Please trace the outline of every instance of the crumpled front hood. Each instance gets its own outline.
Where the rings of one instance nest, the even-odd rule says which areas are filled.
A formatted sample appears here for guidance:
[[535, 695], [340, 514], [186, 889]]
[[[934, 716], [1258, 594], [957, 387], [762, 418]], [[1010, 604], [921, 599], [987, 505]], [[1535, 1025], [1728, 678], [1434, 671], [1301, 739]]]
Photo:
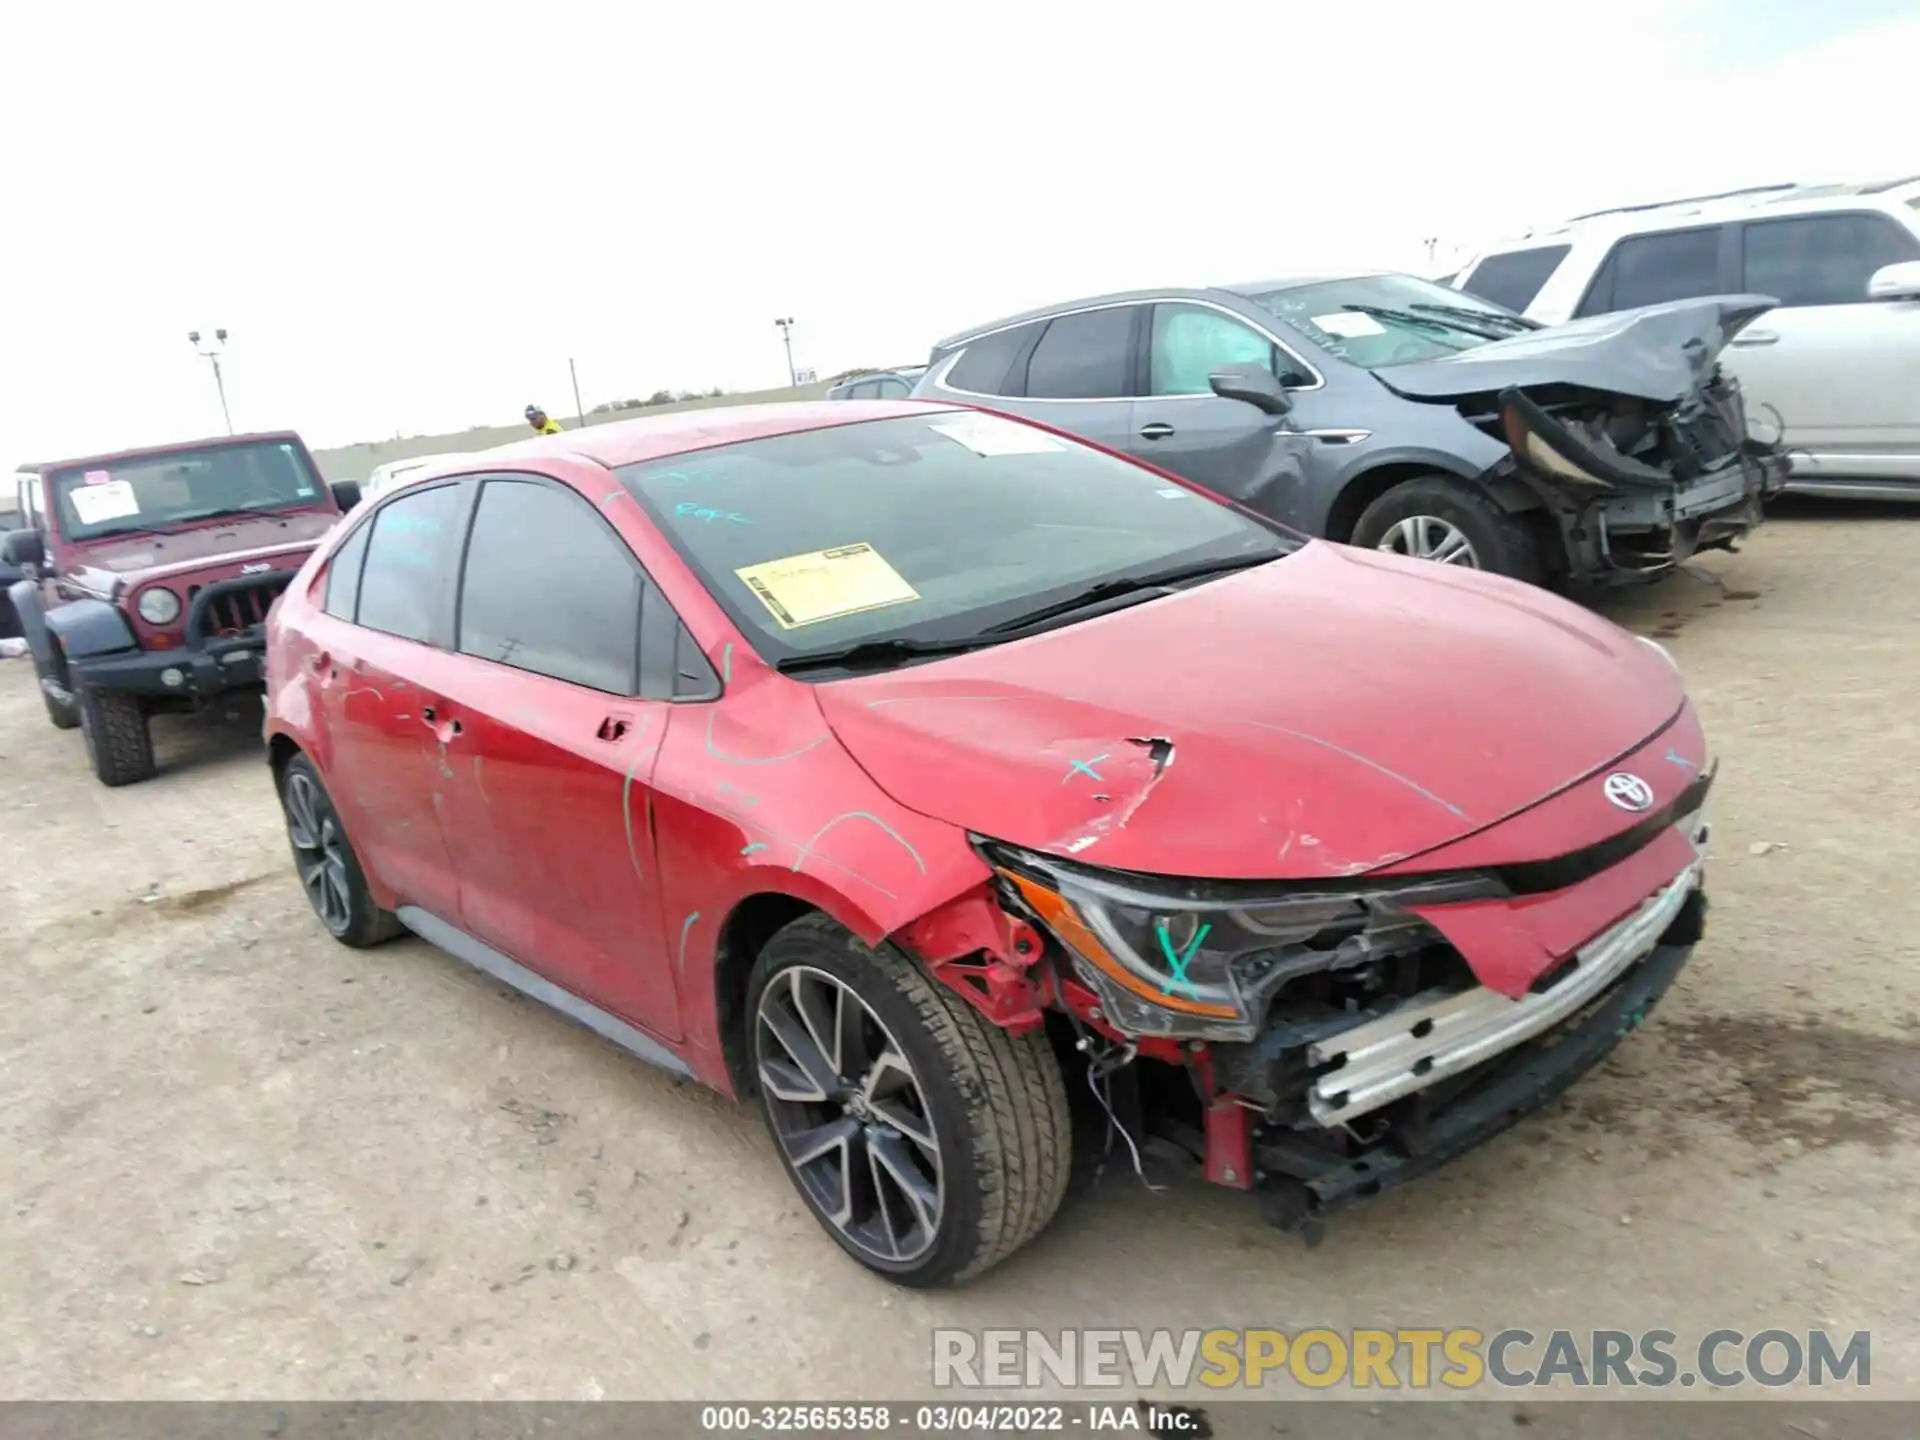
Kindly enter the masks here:
[[1694, 390], [1724, 346], [1753, 320], [1776, 306], [1776, 300], [1756, 295], [1735, 295], [1677, 302], [1588, 317], [1524, 333], [1438, 359], [1384, 367], [1373, 372], [1381, 383], [1402, 396], [1424, 400], [1453, 400], [1517, 387], [1566, 384], [1664, 403], [1678, 402]]
[[[151, 535], [134, 535], [81, 543], [70, 568], [93, 588], [112, 588], [116, 580], [129, 586], [230, 561], [272, 557], [281, 552], [312, 549], [342, 517], [337, 511], [288, 513], [237, 519]], [[272, 568], [297, 568], [298, 561], [276, 561]]]
[[845, 746], [883, 789], [905, 806], [996, 839], [1114, 869], [1221, 879], [1345, 876], [1404, 860], [1528, 808], [1623, 754], [1672, 718], [1684, 699], [1678, 675], [1658, 653], [1611, 624], [1545, 592], [1476, 572], [1314, 542], [1289, 558], [1170, 597], [979, 653], [816, 687], [823, 713]]

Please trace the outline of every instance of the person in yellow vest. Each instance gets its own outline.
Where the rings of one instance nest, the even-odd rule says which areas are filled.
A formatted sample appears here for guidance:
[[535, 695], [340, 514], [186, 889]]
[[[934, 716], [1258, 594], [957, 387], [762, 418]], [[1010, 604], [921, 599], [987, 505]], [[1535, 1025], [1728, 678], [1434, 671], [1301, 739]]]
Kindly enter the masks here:
[[529, 405], [524, 412], [526, 419], [538, 435], [550, 435], [562, 433], [562, 427], [556, 422], [549, 418], [542, 408], [537, 405]]

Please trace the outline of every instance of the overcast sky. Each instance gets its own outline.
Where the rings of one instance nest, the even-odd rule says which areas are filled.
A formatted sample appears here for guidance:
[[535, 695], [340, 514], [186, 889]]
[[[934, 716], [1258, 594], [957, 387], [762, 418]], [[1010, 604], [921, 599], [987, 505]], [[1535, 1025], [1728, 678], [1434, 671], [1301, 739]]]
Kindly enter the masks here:
[[568, 357], [577, 359], [585, 404], [667, 388], [761, 388], [786, 381], [775, 316], [792, 315], [797, 363], [830, 370], [916, 361], [941, 333], [1029, 305], [1130, 285], [1224, 281], [1333, 267], [1424, 266], [1426, 236], [1459, 247], [1584, 209], [1754, 183], [1920, 173], [1913, 84], [1920, 0], [1514, 0], [1023, 3], [604, 6], [336, 1], [314, 7], [68, 3], [11, 8], [0, 48], [0, 132], [8, 136], [0, 337], [0, 465], [219, 432], [213, 379], [185, 334], [228, 327], [227, 388], [239, 428], [297, 427], [316, 446], [514, 421], [530, 400], [570, 416]]

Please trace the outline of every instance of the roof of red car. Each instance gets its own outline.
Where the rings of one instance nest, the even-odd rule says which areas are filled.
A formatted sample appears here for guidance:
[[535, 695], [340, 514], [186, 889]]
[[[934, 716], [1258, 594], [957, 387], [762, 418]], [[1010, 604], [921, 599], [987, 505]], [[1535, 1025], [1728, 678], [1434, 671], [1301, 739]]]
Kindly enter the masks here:
[[137, 458], [146, 458], [199, 449], [258, 443], [302, 443], [297, 433], [289, 430], [190, 439], [151, 446], [133, 447], [118, 451], [43, 462], [29, 462], [16, 467], [18, 471], [40, 473], [86, 465], [105, 465]]
[[605, 423], [527, 439], [485, 452], [488, 457], [523, 457], [584, 458], [610, 468], [738, 442], [853, 423], [957, 408], [949, 404], [908, 400], [865, 400], [773, 403], [693, 409]]

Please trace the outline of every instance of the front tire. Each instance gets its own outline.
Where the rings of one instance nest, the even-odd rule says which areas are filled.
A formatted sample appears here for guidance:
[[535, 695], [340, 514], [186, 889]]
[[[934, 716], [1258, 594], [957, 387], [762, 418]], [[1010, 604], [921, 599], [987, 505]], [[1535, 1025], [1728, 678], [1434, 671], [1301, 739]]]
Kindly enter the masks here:
[[1509, 514], [1478, 486], [1436, 473], [1412, 479], [1390, 489], [1361, 514], [1350, 543], [1356, 546], [1492, 572], [1532, 584], [1543, 584], [1548, 570], [1539, 536], [1525, 516]]
[[376, 904], [339, 817], [312, 763], [303, 755], [296, 755], [282, 768], [278, 784], [297, 872], [314, 912], [329, 935], [352, 948], [368, 948], [397, 936], [404, 929], [395, 915]]
[[[156, 769], [147, 713], [136, 696], [82, 689], [76, 693], [76, 707], [90, 765], [103, 786], [118, 787], [151, 779]], [[54, 703], [49, 696], [48, 705], [50, 716], [55, 711]]]
[[[79, 727], [81, 722], [77, 701], [73, 695], [69, 677], [60, 652], [56, 647], [52, 664], [43, 664], [37, 654], [34, 660], [36, 677], [41, 683], [42, 698], [50, 722], [56, 729], [69, 730]], [[51, 681], [70, 696], [66, 701], [57, 700], [47, 688], [46, 681]], [[50, 645], [58, 644], [49, 640]]]
[[972, 1278], [1009, 1256], [1046, 1227], [1065, 1194], [1072, 1161], [1068, 1103], [1062, 1073], [1042, 1031], [1011, 1036], [893, 947], [872, 950], [828, 917], [815, 914], [788, 925], [766, 945], [748, 981], [748, 1054], [762, 1111], [789, 1175], [822, 1226], [857, 1261], [897, 1283], [926, 1288]]

